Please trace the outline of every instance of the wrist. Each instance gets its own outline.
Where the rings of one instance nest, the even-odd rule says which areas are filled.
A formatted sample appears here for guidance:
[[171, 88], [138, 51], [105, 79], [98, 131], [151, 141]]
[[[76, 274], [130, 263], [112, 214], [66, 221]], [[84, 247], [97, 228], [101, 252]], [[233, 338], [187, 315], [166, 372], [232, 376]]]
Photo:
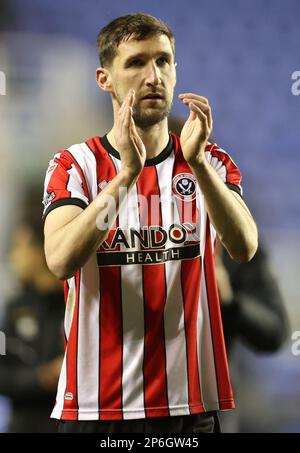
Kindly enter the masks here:
[[208, 162], [203, 151], [199, 157], [199, 155], [194, 158], [189, 160], [188, 163], [188, 164], [193, 171], [193, 169], [197, 170], [201, 170], [208, 166]]
[[134, 171], [130, 169], [122, 167], [119, 174], [122, 179], [122, 182], [127, 186], [135, 184], [140, 174], [140, 172]]

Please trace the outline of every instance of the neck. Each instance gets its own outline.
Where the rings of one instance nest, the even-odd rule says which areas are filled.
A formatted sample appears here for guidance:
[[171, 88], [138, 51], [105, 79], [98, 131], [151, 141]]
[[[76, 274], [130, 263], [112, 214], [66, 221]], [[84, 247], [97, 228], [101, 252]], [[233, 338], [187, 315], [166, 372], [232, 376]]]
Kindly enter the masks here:
[[[162, 150], [166, 147], [169, 141], [168, 122], [166, 117], [163, 121], [147, 128], [136, 128], [139, 135], [145, 146], [146, 150], [147, 159], [151, 159], [155, 157], [160, 154]], [[120, 156], [122, 156], [122, 151], [116, 143], [115, 138], [115, 124], [107, 135], [107, 137], [111, 145], [119, 152]]]

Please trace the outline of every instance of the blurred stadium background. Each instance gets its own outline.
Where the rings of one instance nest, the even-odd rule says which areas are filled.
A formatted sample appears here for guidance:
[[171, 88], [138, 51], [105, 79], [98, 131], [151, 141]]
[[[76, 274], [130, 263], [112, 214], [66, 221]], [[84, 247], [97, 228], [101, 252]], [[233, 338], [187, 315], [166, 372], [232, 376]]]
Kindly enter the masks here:
[[[173, 29], [176, 39], [178, 81], [175, 95], [185, 91], [193, 91], [205, 95], [212, 105], [214, 120], [214, 139], [220, 146], [229, 151], [238, 164], [243, 175], [244, 195], [257, 220], [261, 239], [268, 252], [272, 269], [278, 280], [288, 312], [292, 331], [300, 331], [299, 277], [300, 259], [300, 208], [298, 191], [300, 162], [299, 141], [300, 97], [292, 94], [292, 72], [300, 70], [299, 35], [300, 3], [296, 0], [247, 0], [243, 2], [236, 0], [196, 0], [165, 2], [138, 1], [66, 0], [55, 2], [48, 0], [0, 0], [0, 69], [6, 76], [6, 95], [0, 95], [0, 185], [1, 189], [0, 208], [1, 212], [0, 235], [0, 319], [5, 301], [17, 287], [7, 263], [10, 234], [17, 214], [22, 192], [29, 183], [42, 181], [48, 161], [57, 150], [95, 135], [101, 135], [109, 127], [111, 115], [110, 101], [97, 87], [95, 81], [95, 69], [98, 63], [94, 40], [100, 28], [117, 16], [133, 12], [147, 12], [165, 20]], [[282, 351], [274, 356], [257, 356], [240, 345], [238, 357], [241, 371], [241, 389], [237, 401], [244, 431], [255, 432], [300, 432], [300, 357], [291, 353], [291, 338]], [[2, 399], [0, 409], [0, 425], [3, 432], [9, 411], [9, 401]], [[175, 98], [173, 114], [183, 118], [187, 113]]]

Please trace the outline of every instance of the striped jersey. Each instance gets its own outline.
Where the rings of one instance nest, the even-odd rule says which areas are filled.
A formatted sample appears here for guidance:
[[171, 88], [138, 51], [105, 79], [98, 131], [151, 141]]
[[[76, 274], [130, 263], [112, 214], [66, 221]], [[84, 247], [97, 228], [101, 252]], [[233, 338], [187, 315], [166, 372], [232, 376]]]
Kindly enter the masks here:
[[[64, 321], [65, 339], [65, 354], [59, 380], [56, 402], [51, 417], [66, 420], [120, 420], [194, 414], [208, 411], [232, 409], [234, 404], [228, 369], [214, 266], [214, 252], [216, 241], [216, 232], [209, 219], [203, 196], [194, 176], [181, 151], [179, 138], [171, 132], [168, 145], [158, 156], [147, 160], [138, 180], [121, 203], [117, 217], [107, 237], [100, 247], [76, 273], [64, 283], [66, 308]], [[121, 169], [120, 155], [104, 137], [95, 137], [57, 153], [50, 162], [45, 178], [44, 207], [43, 217], [59, 206], [75, 204], [85, 209]], [[227, 186], [241, 194], [241, 175], [236, 165], [227, 153], [216, 145], [208, 143], [205, 153], [207, 160]]]

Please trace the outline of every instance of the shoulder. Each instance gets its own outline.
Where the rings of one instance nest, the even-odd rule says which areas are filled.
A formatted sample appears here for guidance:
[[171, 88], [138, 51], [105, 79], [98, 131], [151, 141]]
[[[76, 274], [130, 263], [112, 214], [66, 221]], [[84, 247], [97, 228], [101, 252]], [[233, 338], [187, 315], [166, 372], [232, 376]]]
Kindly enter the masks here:
[[79, 163], [79, 164], [86, 160], [95, 160], [96, 156], [103, 148], [101, 144], [100, 137], [94, 136], [80, 143], [73, 144], [64, 150], [63, 153]]
[[225, 161], [229, 159], [232, 160], [232, 159], [229, 153], [218, 145], [219, 144], [208, 142], [206, 146], [205, 151], [207, 157], [212, 159], [213, 158], [217, 158], [220, 160]]

